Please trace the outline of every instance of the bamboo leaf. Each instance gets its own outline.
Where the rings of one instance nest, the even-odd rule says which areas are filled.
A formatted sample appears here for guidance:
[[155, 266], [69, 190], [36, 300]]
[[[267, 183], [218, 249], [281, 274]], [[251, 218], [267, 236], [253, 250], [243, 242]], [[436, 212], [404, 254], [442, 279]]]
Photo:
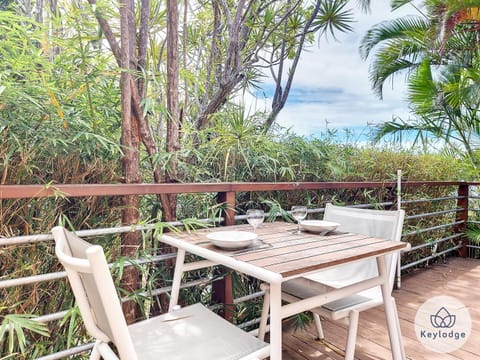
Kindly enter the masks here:
[[8, 350], [11, 354], [15, 349], [19, 349], [21, 353], [25, 353], [27, 342], [24, 330], [27, 330], [40, 335], [49, 337], [48, 329], [46, 325], [36, 320], [34, 315], [28, 314], [6, 314], [3, 319], [0, 328], [0, 342], [4, 342], [7, 336]]

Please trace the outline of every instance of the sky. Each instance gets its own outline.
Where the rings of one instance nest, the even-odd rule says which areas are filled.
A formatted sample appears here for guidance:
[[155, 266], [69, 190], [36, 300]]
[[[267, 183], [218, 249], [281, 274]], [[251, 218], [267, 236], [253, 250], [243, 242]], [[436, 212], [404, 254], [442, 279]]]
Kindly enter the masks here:
[[[355, 136], [362, 137], [368, 132], [368, 124], [375, 124], [392, 120], [392, 115], [408, 119], [408, 107], [406, 102], [404, 75], [396, 76], [392, 89], [391, 82], [385, 83], [383, 100], [379, 99], [373, 92], [370, 85], [368, 71], [370, 60], [365, 61], [361, 59], [358, 49], [362, 38], [370, 27], [385, 20], [411, 14], [418, 16], [418, 12], [409, 4], [391, 14], [389, 1], [372, 1], [370, 14], [362, 14], [359, 8], [352, 3], [356, 21], [353, 25], [354, 32], [338, 35], [336, 42], [330, 35], [328, 40], [323, 39], [302, 55], [287, 104], [279, 115], [277, 122], [280, 126], [292, 129], [296, 134], [306, 136], [318, 136], [326, 131], [326, 127], [339, 130], [339, 134], [344, 133], [343, 129], [347, 128], [354, 131]], [[257, 101], [269, 102], [268, 96]]]

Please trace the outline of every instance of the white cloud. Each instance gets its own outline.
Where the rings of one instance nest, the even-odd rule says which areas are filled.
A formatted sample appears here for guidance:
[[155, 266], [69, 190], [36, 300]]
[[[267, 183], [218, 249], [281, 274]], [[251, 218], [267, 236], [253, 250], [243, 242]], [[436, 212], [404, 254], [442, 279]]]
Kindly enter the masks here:
[[[385, 20], [402, 16], [408, 14], [418, 14], [411, 6], [391, 14], [388, 1], [372, 2], [371, 14], [361, 14], [359, 9], [355, 8], [355, 17], [358, 22], [354, 24], [354, 33], [338, 35], [338, 42], [330, 37], [328, 41], [324, 39], [303, 54], [295, 75], [295, 79], [288, 102], [278, 117], [278, 124], [284, 127], [291, 128], [298, 134], [307, 136], [317, 134], [325, 131], [325, 125], [327, 120], [329, 128], [363, 128], [369, 124], [392, 120], [392, 116], [408, 117], [408, 109], [405, 100], [405, 91], [404, 78], [400, 76], [396, 79], [393, 90], [387, 85], [384, 92], [384, 99], [380, 100], [374, 95], [369, 81], [368, 72], [369, 62], [362, 61], [358, 50], [361, 39], [371, 26]], [[270, 99], [257, 99], [262, 104]]]

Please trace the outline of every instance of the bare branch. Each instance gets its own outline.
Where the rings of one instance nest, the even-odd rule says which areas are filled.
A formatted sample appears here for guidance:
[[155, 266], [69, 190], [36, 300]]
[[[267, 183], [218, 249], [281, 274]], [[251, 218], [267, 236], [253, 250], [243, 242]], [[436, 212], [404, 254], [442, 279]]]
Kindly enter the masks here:
[[[150, 0], [141, 0], [140, 26], [138, 40], [138, 70], [145, 71], [146, 67], [147, 59], [148, 41], [149, 19], [150, 4]], [[143, 76], [140, 76], [137, 81], [138, 85], [139, 94], [138, 94], [140, 98], [144, 98], [146, 90], [145, 79]]]
[[[281, 83], [283, 71], [283, 58], [279, 61], [281, 61], [278, 72], [278, 79], [276, 82], [276, 89], [272, 103], [272, 111], [265, 122], [265, 130], [268, 130], [272, 125], [276, 118], [276, 117], [286, 103], [293, 80], [296, 68], [298, 65], [308, 31], [312, 25], [313, 21], [320, 10], [321, 0], [317, 0], [314, 9], [306, 23], [301, 33], [293, 61], [288, 73], [287, 81], [284, 89], [282, 89]], [[281, 51], [285, 51], [285, 46]]]
[[[121, 48], [115, 37], [115, 36], [110, 26], [106, 20], [99, 11], [95, 9], [94, 14], [107, 40], [116, 60], [118, 65], [121, 66]], [[89, 4], [96, 9], [96, 0], [88, 0]]]

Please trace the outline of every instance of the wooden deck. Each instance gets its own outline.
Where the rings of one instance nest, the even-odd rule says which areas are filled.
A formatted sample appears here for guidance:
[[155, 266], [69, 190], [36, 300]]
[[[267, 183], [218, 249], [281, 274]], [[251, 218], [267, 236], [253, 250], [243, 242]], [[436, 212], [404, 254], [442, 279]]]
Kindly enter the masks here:
[[[480, 274], [480, 260], [452, 258], [445, 264], [436, 264], [426, 269], [419, 270], [402, 278], [402, 286], [400, 290], [394, 290], [394, 295], [396, 299], [407, 358], [417, 360], [459, 360], [480, 359], [480, 292], [479, 288]], [[472, 321], [472, 332], [464, 346], [460, 349], [448, 354], [437, 353], [427, 349], [417, 340], [414, 330], [414, 320], [417, 309], [429, 298], [441, 295], [447, 295], [455, 297], [463, 303], [469, 310]], [[284, 360], [332, 360], [343, 359], [343, 352], [346, 335], [346, 329], [345, 325], [328, 321], [323, 321], [326, 338], [324, 342], [315, 339], [315, 330], [313, 324], [306, 330], [293, 332], [287, 329], [284, 333]], [[386, 328], [386, 322], [382, 307], [360, 313], [359, 330], [355, 358], [362, 360], [382, 360], [391, 359], [390, 346]]]

